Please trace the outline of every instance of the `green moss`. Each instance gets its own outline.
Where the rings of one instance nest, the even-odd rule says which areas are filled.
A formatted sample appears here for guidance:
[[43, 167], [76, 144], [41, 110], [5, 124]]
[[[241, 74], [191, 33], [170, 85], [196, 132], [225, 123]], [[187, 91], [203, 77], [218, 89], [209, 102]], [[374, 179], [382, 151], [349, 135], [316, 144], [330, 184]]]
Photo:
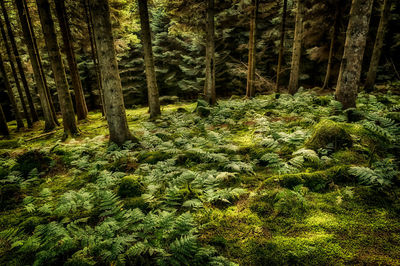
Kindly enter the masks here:
[[143, 211], [147, 211], [149, 207], [148, 203], [141, 197], [130, 197], [124, 199], [124, 208], [129, 209], [133, 209], [138, 208], [142, 210]]
[[168, 153], [161, 151], [142, 151], [138, 156], [138, 162], [142, 163], [146, 163], [153, 164], [157, 163], [157, 162], [165, 160], [171, 157], [172, 156]]
[[335, 152], [332, 157], [336, 160], [338, 164], [355, 164], [362, 165], [367, 162], [367, 159], [365, 155], [360, 153], [353, 150], [340, 150], [342, 151]]
[[0, 140], [0, 149], [12, 149], [20, 147], [20, 144], [18, 139], [11, 139], [9, 140]]
[[128, 176], [126, 176], [122, 178], [121, 182], [118, 189], [118, 195], [123, 198], [128, 197], [136, 197], [141, 195], [145, 191], [142, 184], [141, 183], [140, 177], [132, 175]]
[[48, 171], [52, 160], [48, 155], [43, 152], [36, 150], [31, 150], [17, 157], [16, 162], [17, 160], [17, 164], [12, 168], [13, 171], [17, 171], [21, 172], [24, 177], [28, 177], [29, 173], [34, 169], [37, 169], [39, 173], [43, 171]]
[[313, 134], [310, 139], [306, 142], [306, 147], [312, 149], [317, 150], [321, 148], [326, 148], [329, 143], [333, 145], [334, 150], [337, 150], [352, 146], [353, 141], [351, 136], [346, 131], [341, 124], [335, 122], [330, 120], [323, 120], [317, 124], [314, 128]]
[[21, 200], [21, 195], [22, 197], [20, 185], [15, 184], [5, 184], [0, 187], [0, 211], [5, 210], [13, 209], [17, 203], [18, 204]]

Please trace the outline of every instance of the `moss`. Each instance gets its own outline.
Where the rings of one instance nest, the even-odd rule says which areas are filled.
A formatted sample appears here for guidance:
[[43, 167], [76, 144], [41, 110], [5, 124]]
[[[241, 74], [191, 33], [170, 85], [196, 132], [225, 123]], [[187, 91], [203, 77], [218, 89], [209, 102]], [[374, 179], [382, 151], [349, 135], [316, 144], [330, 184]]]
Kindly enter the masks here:
[[165, 160], [171, 157], [172, 156], [168, 153], [161, 151], [144, 151], [139, 154], [137, 160], [138, 158], [138, 162], [142, 163], [146, 163], [153, 164], [157, 163], [157, 162]]
[[50, 164], [52, 160], [48, 155], [43, 152], [36, 150], [31, 150], [17, 157], [17, 160], [16, 158], [17, 164], [11, 169], [14, 171], [19, 171], [24, 177], [28, 177], [29, 173], [34, 169], [37, 169], [39, 173], [44, 171], [48, 171], [49, 169]]
[[21, 195], [22, 197], [20, 185], [14, 184], [5, 184], [0, 187], [0, 211], [5, 210], [13, 209], [21, 200]]
[[336, 160], [338, 164], [355, 164], [362, 165], [367, 162], [368, 157], [367, 159], [366, 155], [359, 153], [353, 150], [340, 150], [342, 151], [335, 152], [332, 157]]
[[141, 183], [140, 177], [132, 175], [128, 176], [126, 176], [122, 178], [121, 182], [118, 189], [118, 195], [123, 198], [128, 197], [136, 197], [141, 195], [145, 191], [142, 184]]
[[147, 202], [141, 197], [130, 197], [124, 199], [124, 208], [129, 209], [133, 209], [138, 208], [142, 210], [143, 211], [148, 211], [149, 206]]
[[20, 147], [20, 144], [18, 140], [16, 139], [12, 139], [8, 140], [0, 140], [0, 149], [12, 149]]
[[323, 120], [317, 124], [314, 128], [313, 134], [310, 139], [306, 142], [306, 147], [312, 149], [317, 150], [321, 148], [326, 148], [329, 144], [333, 144], [334, 150], [337, 150], [352, 146], [353, 142], [352, 138], [350, 135], [340, 124], [330, 120]]

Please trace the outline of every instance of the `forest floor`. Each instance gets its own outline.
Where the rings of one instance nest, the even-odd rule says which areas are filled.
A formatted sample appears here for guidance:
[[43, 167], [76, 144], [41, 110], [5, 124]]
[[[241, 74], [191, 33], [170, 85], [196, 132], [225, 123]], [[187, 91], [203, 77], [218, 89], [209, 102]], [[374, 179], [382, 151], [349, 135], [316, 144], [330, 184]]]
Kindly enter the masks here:
[[88, 120], [79, 123], [80, 136], [61, 142], [62, 128], [44, 136], [39, 122], [32, 131], [15, 132], [15, 125], [10, 123], [13, 133], [10, 140], [0, 140], [0, 265], [48, 265], [141, 264], [195, 264], [286, 265], [291, 264], [322, 265], [335, 264], [400, 265], [400, 208], [399, 147], [400, 97], [386, 92], [373, 95], [360, 94], [357, 109], [344, 113], [331, 94], [320, 96], [313, 92], [300, 92], [294, 96], [280, 95], [259, 96], [252, 100], [234, 99], [220, 101], [215, 108], [202, 103], [180, 103], [163, 106], [161, 118], [150, 122], [146, 107], [126, 111], [130, 128], [140, 140], [140, 145], [128, 142], [121, 148], [108, 144], [107, 125], [100, 113], [90, 113]]

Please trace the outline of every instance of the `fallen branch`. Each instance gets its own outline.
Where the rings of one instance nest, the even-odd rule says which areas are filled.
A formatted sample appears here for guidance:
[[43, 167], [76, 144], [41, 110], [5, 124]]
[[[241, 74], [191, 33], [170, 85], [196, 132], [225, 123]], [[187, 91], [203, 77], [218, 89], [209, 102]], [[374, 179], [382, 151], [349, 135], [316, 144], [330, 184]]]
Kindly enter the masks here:
[[38, 139], [44, 137], [49, 136], [56, 133], [58, 131], [50, 131], [52, 132], [47, 132], [42, 134], [26, 140], [24, 141], [30, 141]]

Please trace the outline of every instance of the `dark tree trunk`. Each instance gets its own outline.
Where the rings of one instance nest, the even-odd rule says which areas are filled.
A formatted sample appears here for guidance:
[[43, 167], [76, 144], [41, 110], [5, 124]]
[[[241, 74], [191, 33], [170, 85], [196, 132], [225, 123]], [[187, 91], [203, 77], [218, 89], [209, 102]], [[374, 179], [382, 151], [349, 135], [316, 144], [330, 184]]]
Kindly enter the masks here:
[[32, 127], [32, 121], [26, 105], [23, 92], [19, 82], [18, 75], [17, 71], [14, 64], [10, 46], [9, 46], [6, 34], [1, 21], [0, 22], [0, 29], [4, 44], [7, 54], [11, 68], [15, 83], [20, 99], [24, 114], [25, 117], [28, 125], [28, 127]]
[[67, 58], [68, 63], [73, 87], [75, 96], [76, 107], [76, 111], [78, 120], [82, 120], [86, 118], [88, 114], [88, 111], [83, 90], [81, 81], [80, 77], [72, 43], [71, 36], [70, 28], [65, 8], [65, 4], [64, 0], [55, 0], [55, 5], [60, 28], [64, 46], [64, 50]]
[[206, 35], [206, 71], [204, 95], [207, 102], [212, 105], [216, 104], [216, 99], [215, 76], [215, 39], [214, 10], [214, 0], [207, 0], [207, 12]]
[[247, 80], [246, 95], [249, 99], [255, 96], [255, 79], [256, 57], [256, 39], [257, 17], [259, 1], [257, 0], [252, 0], [252, 7], [250, 21], [249, 44], [248, 43], [249, 48], [248, 59], [248, 69]]
[[139, 10], [141, 25], [142, 40], [144, 52], [145, 69], [146, 77], [148, 92], [148, 100], [150, 113], [150, 117], [153, 118], [158, 116], [161, 114], [160, 107], [159, 99], [159, 95], [156, 78], [153, 53], [152, 49], [151, 32], [149, 22], [148, 8], [147, 4], [147, 0], [138, 0]]
[[6, 119], [1, 105], [0, 106], [0, 134], [4, 136], [9, 136], [10, 133], [8, 127]]
[[51, 15], [50, 6], [48, 0], [36, 0], [37, 4], [42, 28], [45, 41], [49, 56], [50, 63], [52, 68], [57, 90], [63, 121], [63, 125], [65, 134], [76, 135], [78, 132], [72, 100], [70, 94], [67, 80], [58, 44], [53, 20]]
[[0, 2], [2, 9], [6, 27], [11, 45], [17, 65], [26, 96], [32, 119], [33, 123], [39, 120], [33, 101], [32, 97], [25, 74], [24, 70], [16, 43], [7, 11], [5, 7], [4, 1], [0, 1]]
[[373, 0], [353, 0], [350, 13], [348, 26], [347, 28], [345, 45], [336, 90], [336, 99], [342, 103], [343, 109], [353, 108], [356, 107], [356, 101], [361, 73], [362, 62], [368, 33], [370, 16], [371, 15]]
[[322, 85], [322, 89], [326, 89], [329, 85], [330, 78], [331, 76], [332, 64], [334, 52], [334, 46], [337, 36], [338, 26], [337, 28], [339, 13], [339, 8], [337, 5], [335, 13], [334, 23], [331, 30], [330, 42], [330, 46], [328, 58], [327, 68], [323, 86]]
[[374, 86], [380, 59], [381, 57], [381, 53], [384, 41], [386, 30], [389, 19], [392, 0], [384, 0], [383, 6], [382, 6], [380, 22], [379, 24], [373, 51], [365, 84], [365, 90], [369, 92], [373, 90]]
[[30, 22], [29, 13], [24, 0], [15, 0], [18, 12], [20, 22], [25, 41], [32, 66], [35, 79], [39, 94], [45, 122], [45, 126], [44, 130], [49, 131], [53, 130], [57, 126], [56, 118], [54, 114], [48, 92], [45, 78], [42, 70], [40, 56], [38, 52]]
[[124, 104], [121, 81], [118, 69], [118, 63], [117, 63], [111, 24], [110, 11], [108, 0], [89, 0], [90, 9], [92, 13], [93, 25], [99, 63], [102, 79], [106, 114], [110, 135], [110, 141], [120, 145], [129, 140], [138, 141], [131, 133], [128, 126]]
[[25, 127], [24, 126], [24, 125], [21, 114], [18, 108], [16, 100], [8, 79], [6, 71], [4, 66], [4, 62], [1, 53], [0, 55], [0, 72], [3, 78], [4, 84], [7, 91], [8, 96], [10, 100], [11, 105], [14, 110], [14, 113], [17, 124], [17, 128], [18, 130]]
[[278, 63], [276, 75], [276, 90], [279, 94], [280, 91], [279, 86], [279, 84], [281, 69], [282, 62], [284, 50], [284, 42], [286, 21], [287, 9], [287, 0], [284, 0], [283, 3], [282, 17], [281, 22], [280, 41], [279, 50]]
[[301, 51], [302, 47], [303, 31], [303, 0], [297, 0], [297, 10], [295, 26], [295, 34], [294, 38], [293, 47], [291, 67], [290, 78], [288, 88], [290, 94], [295, 94], [298, 90], [300, 67]]

